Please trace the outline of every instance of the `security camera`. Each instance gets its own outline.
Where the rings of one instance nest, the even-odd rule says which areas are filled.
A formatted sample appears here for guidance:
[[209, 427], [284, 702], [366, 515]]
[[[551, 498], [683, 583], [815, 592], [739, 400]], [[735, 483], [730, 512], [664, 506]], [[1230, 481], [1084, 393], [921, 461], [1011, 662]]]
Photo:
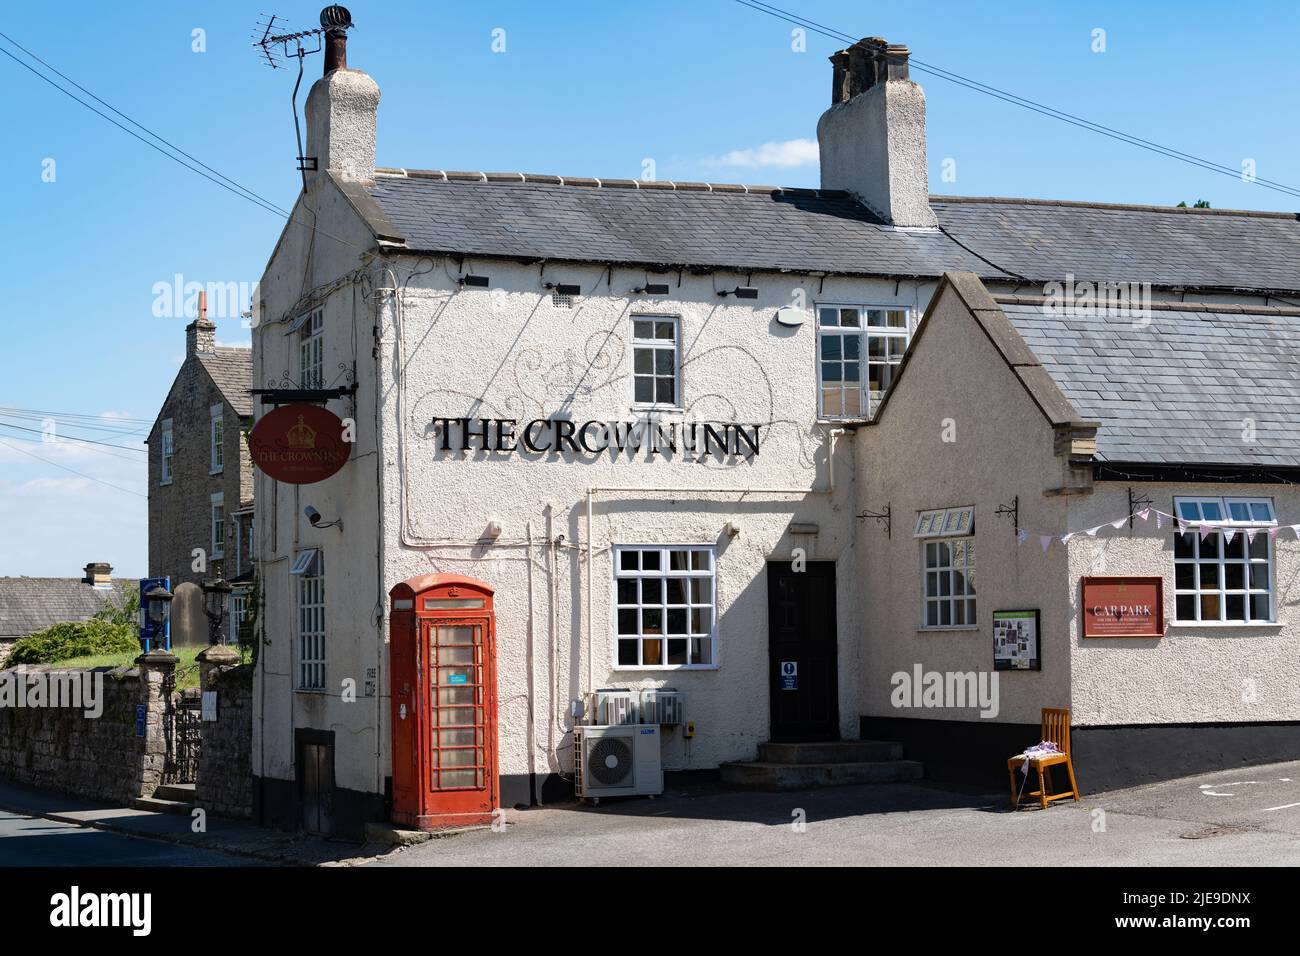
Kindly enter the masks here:
[[322, 517], [317, 509], [310, 505], [304, 508], [304, 514], [313, 528], [322, 528], [337, 527], [341, 532], [343, 529], [343, 524], [341, 518], [336, 519], [328, 522], [323, 522]]

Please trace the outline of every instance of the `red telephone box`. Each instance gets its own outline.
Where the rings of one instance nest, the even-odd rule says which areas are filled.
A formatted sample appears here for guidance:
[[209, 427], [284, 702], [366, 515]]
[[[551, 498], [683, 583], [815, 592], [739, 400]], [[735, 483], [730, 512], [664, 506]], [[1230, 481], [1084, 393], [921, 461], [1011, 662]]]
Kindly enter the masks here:
[[490, 822], [499, 802], [495, 636], [492, 588], [481, 581], [455, 574], [428, 574], [401, 583], [391, 590], [390, 649], [393, 802], [393, 820], [426, 830]]

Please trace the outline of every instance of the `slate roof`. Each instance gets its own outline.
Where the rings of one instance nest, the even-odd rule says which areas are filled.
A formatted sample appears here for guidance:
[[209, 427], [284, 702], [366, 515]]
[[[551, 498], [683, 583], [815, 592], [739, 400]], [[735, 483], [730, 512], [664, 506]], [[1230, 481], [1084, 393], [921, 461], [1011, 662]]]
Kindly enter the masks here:
[[[1287, 315], [1285, 310], [1248, 312], [1237, 310], [1199, 311], [1153, 310], [1147, 328], [1127, 314], [1112, 311], [1092, 317], [1049, 315], [1041, 304], [1001, 304], [1003, 312], [1083, 419], [1100, 422], [1096, 459], [1101, 461], [1152, 464], [1300, 466], [1300, 315]], [[1248, 421], [1254, 422], [1254, 441], [1242, 439]]]
[[128, 591], [136, 588], [139, 583], [126, 579], [114, 579], [111, 588], [96, 588], [77, 578], [0, 577], [0, 642], [10, 642], [58, 623], [86, 620], [102, 609], [107, 599], [120, 604]]
[[461, 253], [533, 260], [547, 259], [746, 270], [809, 271], [897, 276], [933, 276], [956, 269], [1003, 276], [936, 231], [903, 231], [885, 226], [869, 211], [846, 193], [747, 187], [714, 192], [704, 188], [635, 188], [630, 180], [594, 187], [544, 182], [484, 182], [379, 176], [370, 193], [413, 251]]
[[1070, 273], [1080, 280], [1150, 282], [1155, 286], [1300, 293], [1300, 217], [1289, 214], [1106, 205], [1032, 200], [931, 197], [940, 230], [908, 230], [889, 227], [848, 194], [842, 192], [696, 183], [645, 183], [535, 175], [381, 170], [366, 192], [377, 234], [401, 236], [410, 251], [628, 264], [937, 278], [946, 271], [971, 271], [986, 280], [1061, 281]]
[[1300, 216], [1289, 214], [1106, 205], [1009, 199], [945, 199], [935, 196], [931, 206], [949, 233], [1004, 269], [1038, 281], [1062, 279], [1066, 273], [1095, 282], [1149, 282], [1154, 286], [1208, 288], [1226, 290], [1295, 290], [1300, 287]]
[[219, 347], [213, 352], [197, 352], [197, 356], [222, 394], [240, 416], [251, 416], [253, 412], [252, 397], [249, 393], [253, 376], [251, 348]]

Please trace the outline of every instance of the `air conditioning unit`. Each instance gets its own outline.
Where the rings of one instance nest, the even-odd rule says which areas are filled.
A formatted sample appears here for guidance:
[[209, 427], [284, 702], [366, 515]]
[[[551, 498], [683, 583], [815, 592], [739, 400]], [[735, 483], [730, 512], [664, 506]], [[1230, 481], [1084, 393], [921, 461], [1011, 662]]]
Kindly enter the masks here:
[[579, 725], [574, 728], [575, 742], [575, 778], [576, 794], [580, 798], [597, 800], [609, 796], [657, 795], [663, 793], [663, 778], [659, 726], [631, 724], [618, 726]]
[[679, 725], [684, 724], [684, 694], [672, 688], [651, 688], [642, 691], [639, 706], [639, 717], [642, 724]]
[[595, 690], [594, 725], [613, 726], [638, 723], [635, 693], [628, 688], [604, 688]]

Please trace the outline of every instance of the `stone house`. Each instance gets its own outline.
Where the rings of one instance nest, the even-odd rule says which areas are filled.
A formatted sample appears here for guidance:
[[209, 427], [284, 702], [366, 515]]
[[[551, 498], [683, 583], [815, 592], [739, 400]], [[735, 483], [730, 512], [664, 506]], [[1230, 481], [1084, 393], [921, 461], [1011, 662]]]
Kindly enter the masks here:
[[137, 587], [137, 582], [127, 579], [113, 579], [111, 565], [101, 562], [86, 564], [82, 578], [0, 577], [0, 664], [7, 656], [14, 641], [60, 623], [85, 621], [111, 605], [121, 607]]
[[[254, 552], [253, 469], [244, 434], [252, 421], [252, 359], [250, 349], [216, 345], [216, 324], [208, 320], [202, 294], [199, 316], [186, 327], [186, 355], [149, 434], [149, 525], [148, 564], [150, 577], [170, 576], [173, 593], [172, 639], [174, 643], [207, 643], [208, 625], [202, 609], [201, 582], [219, 576], [245, 586], [232, 594], [231, 617], [237, 624], [246, 605]], [[227, 629], [228, 640], [237, 636]]]

